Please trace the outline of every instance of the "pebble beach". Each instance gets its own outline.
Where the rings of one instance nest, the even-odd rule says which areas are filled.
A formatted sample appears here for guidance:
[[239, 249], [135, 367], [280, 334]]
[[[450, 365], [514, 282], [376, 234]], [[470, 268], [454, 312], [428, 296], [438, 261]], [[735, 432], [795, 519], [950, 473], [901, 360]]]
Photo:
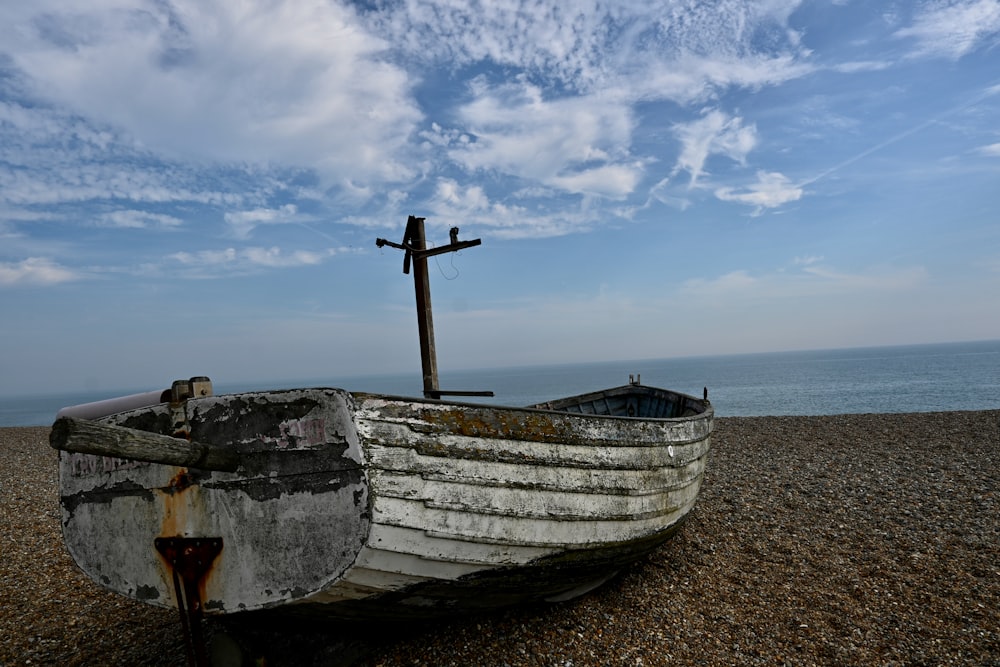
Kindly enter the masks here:
[[[695, 510], [674, 539], [600, 589], [568, 603], [514, 609], [418, 627], [328, 625], [256, 632], [270, 648], [268, 665], [450, 666], [731, 665], [1000, 665], [1000, 410], [966, 412], [717, 419], [706, 477]], [[61, 540], [55, 451], [50, 448], [45, 427], [0, 428], [0, 665], [186, 665], [187, 659], [177, 611], [148, 607], [99, 588], [75, 567]]]

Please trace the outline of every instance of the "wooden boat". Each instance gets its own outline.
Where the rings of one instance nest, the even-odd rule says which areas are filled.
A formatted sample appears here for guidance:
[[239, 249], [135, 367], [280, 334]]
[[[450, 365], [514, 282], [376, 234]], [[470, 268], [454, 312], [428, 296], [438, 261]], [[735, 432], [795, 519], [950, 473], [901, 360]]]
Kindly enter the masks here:
[[176, 385], [168, 401], [92, 420], [61, 416], [54, 424], [51, 441], [60, 450], [60, 499], [65, 542], [76, 563], [99, 585], [145, 603], [219, 615], [277, 608], [342, 616], [424, 617], [540, 600], [565, 600], [592, 589], [670, 537], [694, 505], [710, 445], [714, 411], [709, 401], [637, 383], [526, 408], [387, 396], [325, 388], [210, 395], [205, 377]]
[[375, 244], [405, 250], [404, 274], [413, 264], [425, 399], [406, 398], [323, 388], [213, 395], [207, 377], [174, 383], [174, 388], [68, 409], [54, 423], [50, 443], [60, 451], [60, 495], [64, 539], [76, 563], [100, 585], [142, 602], [179, 608], [192, 664], [207, 663], [199, 626], [203, 614], [321, 613], [344, 617], [425, 618], [533, 601], [570, 599], [596, 587], [670, 537], [691, 510], [701, 484], [714, 421], [709, 401], [631, 381], [625, 386], [524, 408], [444, 401], [443, 395], [493, 395], [489, 392], [442, 391], [438, 385], [426, 257], [480, 245], [480, 240], [460, 241], [455, 227], [449, 244], [427, 249], [422, 218], [410, 216], [401, 244], [379, 239]]

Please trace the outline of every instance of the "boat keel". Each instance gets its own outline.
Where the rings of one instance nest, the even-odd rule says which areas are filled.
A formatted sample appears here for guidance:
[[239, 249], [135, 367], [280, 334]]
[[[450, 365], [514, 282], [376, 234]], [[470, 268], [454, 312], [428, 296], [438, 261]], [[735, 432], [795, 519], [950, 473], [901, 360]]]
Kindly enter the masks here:
[[223, 545], [222, 538], [195, 538], [179, 537], [157, 537], [154, 541], [154, 546], [166, 562], [172, 573], [175, 595], [188, 651], [189, 664], [193, 667], [200, 667], [209, 665], [204, 638], [201, 630], [202, 608], [200, 589], [201, 583], [210, 570]]

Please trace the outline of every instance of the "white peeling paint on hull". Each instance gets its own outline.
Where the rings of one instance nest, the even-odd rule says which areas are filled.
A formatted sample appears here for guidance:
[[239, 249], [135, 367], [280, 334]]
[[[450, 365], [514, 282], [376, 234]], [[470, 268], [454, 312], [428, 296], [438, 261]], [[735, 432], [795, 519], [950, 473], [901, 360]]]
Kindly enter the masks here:
[[430, 531], [423, 528], [407, 528], [375, 522], [372, 526], [367, 544], [367, 548], [414, 555], [425, 559], [448, 561], [482, 567], [492, 567], [524, 564], [553, 553], [553, 547], [527, 546], [499, 540], [469, 540]]
[[[60, 452], [64, 538], [75, 559], [96, 582], [131, 597], [162, 606], [175, 605], [170, 567], [151, 546], [155, 537], [219, 537], [224, 546], [201, 584], [206, 613], [226, 613], [282, 606], [344, 614], [424, 615], [433, 609], [450, 611], [564, 596], [587, 589], [666, 540], [693, 507], [702, 479], [712, 426], [711, 407], [704, 403], [704, 413], [683, 418], [629, 419], [374, 396], [333, 389], [311, 389], [189, 399], [184, 407], [193, 440], [235, 447], [242, 463], [236, 472], [209, 471]], [[169, 435], [175, 415], [166, 404], [115, 415], [106, 421]], [[684, 397], [688, 411], [697, 400]]]
[[[60, 490], [64, 539], [73, 558], [90, 577], [107, 588], [148, 603], [168, 607], [176, 606], [171, 567], [153, 546], [156, 537], [223, 538], [223, 548], [202, 582], [201, 596], [207, 613], [228, 613], [280, 605], [323, 587], [341, 576], [354, 561], [368, 534], [370, 515], [359, 440], [350, 415], [351, 395], [338, 389], [206, 398], [187, 401], [187, 410], [194, 440], [225, 442], [240, 451], [245, 463], [237, 474], [60, 452]], [[113, 416], [109, 421], [145, 430], [169, 432], [173, 422], [168, 405]]]
[[[622, 430], [616, 420], [595, 419], [572, 438], [551, 439], [562, 427], [550, 414], [511, 410], [491, 426], [492, 412], [465, 406], [456, 420], [454, 406], [377, 398], [362, 400], [358, 412], [372, 499], [372, 532], [359, 561], [345, 578], [348, 583], [363, 563], [365, 583], [378, 586], [380, 573], [385, 574], [384, 590], [400, 592], [415, 588], [418, 611], [424, 614], [432, 587], [446, 590], [440, 604], [454, 603], [448, 588], [470, 588], [468, 595], [489, 594], [489, 585], [477, 587], [467, 582], [487, 572], [530, 569], [533, 563], [571, 551], [586, 552], [666, 534], [692, 508], [699, 489], [710, 439], [710, 426], [700, 429], [665, 421], [654, 427], [636, 422]], [[608, 578], [607, 568], [600, 568], [566, 580], [564, 587], [585, 590], [592, 581]], [[421, 583], [396, 578], [400, 572], [420, 573], [426, 578]], [[337, 597], [337, 583], [326, 591], [303, 602]], [[396, 606], [405, 606], [407, 597], [394, 597]], [[524, 598], [537, 597], [538, 592], [526, 589]]]

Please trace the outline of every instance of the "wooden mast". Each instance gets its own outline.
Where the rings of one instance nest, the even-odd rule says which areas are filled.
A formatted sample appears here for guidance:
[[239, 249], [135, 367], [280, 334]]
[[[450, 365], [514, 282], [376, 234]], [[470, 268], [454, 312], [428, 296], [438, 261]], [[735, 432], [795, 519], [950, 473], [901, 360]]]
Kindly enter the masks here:
[[424, 218], [418, 218], [411, 215], [408, 220], [406, 233], [404, 237], [404, 246], [409, 239], [409, 244], [413, 249], [413, 270], [423, 382], [423, 390], [425, 397], [440, 398], [430, 288], [426, 256], [421, 256], [420, 251], [426, 250], [426, 242], [424, 226]]
[[439, 398], [443, 395], [492, 396], [492, 391], [444, 391], [440, 389], [437, 368], [430, 287], [427, 266], [427, 258], [431, 256], [459, 250], [480, 245], [482, 240], [458, 241], [458, 227], [450, 228], [450, 244], [434, 248], [427, 249], [424, 225], [425, 218], [409, 215], [402, 242], [398, 244], [382, 238], [376, 238], [376, 245], [381, 248], [386, 245], [405, 251], [403, 272], [409, 274], [412, 259], [423, 381], [423, 394], [429, 398]]

